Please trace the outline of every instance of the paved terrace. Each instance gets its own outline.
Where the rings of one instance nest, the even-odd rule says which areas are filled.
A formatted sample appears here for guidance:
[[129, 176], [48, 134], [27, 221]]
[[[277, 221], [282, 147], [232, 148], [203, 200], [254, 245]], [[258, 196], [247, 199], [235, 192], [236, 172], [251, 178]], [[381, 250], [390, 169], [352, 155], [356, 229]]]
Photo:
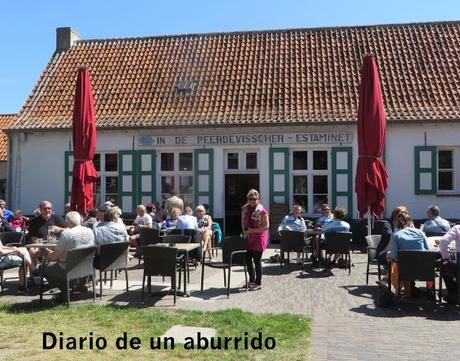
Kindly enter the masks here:
[[[399, 304], [391, 309], [375, 308], [373, 300], [378, 288], [375, 284], [376, 276], [371, 274], [369, 286], [365, 286], [366, 255], [356, 253], [352, 255], [353, 269], [350, 277], [345, 269], [333, 269], [332, 273], [313, 270], [307, 265], [307, 273], [300, 275], [300, 266], [292, 265], [282, 272], [278, 264], [268, 263], [268, 257], [276, 252], [276, 248], [271, 248], [265, 254], [263, 289], [255, 292], [244, 292], [244, 274], [239, 267], [232, 273], [232, 292], [228, 300], [225, 295], [222, 271], [206, 268], [205, 291], [200, 291], [201, 268], [191, 272], [191, 282], [188, 288], [191, 292], [191, 298], [178, 298], [176, 308], [199, 310], [215, 310], [231, 308], [240, 308], [250, 312], [291, 313], [312, 316], [313, 326], [309, 360], [418, 360], [433, 360], [440, 357], [444, 360], [457, 360], [460, 353], [460, 343], [457, 338], [460, 327], [460, 308], [453, 306], [442, 305], [435, 308], [423, 298], [416, 299], [412, 304]], [[142, 280], [142, 270], [134, 259], [129, 263], [130, 293], [125, 293], [123, 273], [115, 280], [112, 290], [108, 284], [104, 287], [104, 297], [97, 303], [113, 303], [143, 307], [140, 301], [140, 288]], [[37, 302], [38, 295], [24, 296], [17, 296], [17, 280], [9, 280], [8, 287], [0, 296], [0, 301], [20, 302]], [[172, 295], [167, 295], [162, 298], [146, 297], [145, 307], [172, 308]], [[163, 285], [160, 278], [155, 278], [152, 291], [157, 291], [168, 286], [168, 279]], [[76, 302], [91, 302], [90, 294], [75, 294]], [[8, 277], [17, 276], [17, 270], [10, 270], [4, 274]], [[53, 296], [49, 295], [44, 298], [50, 301]]]

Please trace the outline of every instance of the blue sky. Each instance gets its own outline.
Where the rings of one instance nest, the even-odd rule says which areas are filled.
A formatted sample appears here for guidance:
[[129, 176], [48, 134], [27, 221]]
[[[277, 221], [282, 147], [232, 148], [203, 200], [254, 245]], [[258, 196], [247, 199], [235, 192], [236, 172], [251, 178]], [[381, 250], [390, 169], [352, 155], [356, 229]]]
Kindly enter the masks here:
[[31, 91], [39, 76], [55, 49], [55, 28], [63, 26], [71, 26], [79, 31], [82, 39], [140, 36], [187, 33], [328, 26], [416, 22], [450, 20], [460, 20], [460, 0], [383, 0], [378, 1], [366, 0], [286, 0], [279, 1], [269, 0], [183, 0], [179, 1], [139, 0], [122, 1], [82, 0], [71, 1], [43, 0], [38, 1], [0, 0], [0, 113], [17, 113]]

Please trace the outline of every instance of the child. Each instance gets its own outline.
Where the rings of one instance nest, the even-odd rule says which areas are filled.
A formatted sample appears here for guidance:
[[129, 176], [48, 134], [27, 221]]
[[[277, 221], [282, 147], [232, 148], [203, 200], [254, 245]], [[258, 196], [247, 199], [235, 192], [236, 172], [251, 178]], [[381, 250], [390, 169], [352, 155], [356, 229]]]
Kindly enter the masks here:
[[23, 217], [22, 214], [21, 210], [16, 210], [13, 216], [10, 220], [9, 222], [12, 227], [14, 228], [16, 232], [22, 232], [28, 219], [27, 217]]

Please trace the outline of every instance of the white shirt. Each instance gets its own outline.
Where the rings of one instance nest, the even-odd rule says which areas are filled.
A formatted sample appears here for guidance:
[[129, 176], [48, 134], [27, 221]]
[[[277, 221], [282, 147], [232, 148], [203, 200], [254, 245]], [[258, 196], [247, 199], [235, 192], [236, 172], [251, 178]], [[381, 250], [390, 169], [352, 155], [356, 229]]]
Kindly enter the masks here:
[[92, 246], [94, 245], [94, 235], [92, 230], [86, 227], [80, 225], [72, 228], [67, 229], [63, 231], [57, 244], [55, 250], [60, 254], [59, 261], [59, 265], [65, 269], [66, 256], [68, 251], [73, 249]]
[[145, 226], [149, 225], [151, 226], [153, 222], [152, 218], [149, 214], [145, 213], [144, 216], [137, 216], [133, 224], [136, 225]]
[[456, 248], [456, 252], [460, 252], [460, 225], [456, 225], [447, 232], [441, 240], [440, 247], [441, 254], [443, 259], [450, 259], [450, 253], [448, 252], [448, 248], [449, 244], [453, 241], [455, 241]]

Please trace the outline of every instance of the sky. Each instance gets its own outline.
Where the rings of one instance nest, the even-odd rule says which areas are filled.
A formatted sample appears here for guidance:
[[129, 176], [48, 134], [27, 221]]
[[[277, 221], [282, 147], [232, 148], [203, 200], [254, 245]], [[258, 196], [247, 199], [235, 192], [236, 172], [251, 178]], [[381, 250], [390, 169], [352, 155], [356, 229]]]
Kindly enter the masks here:
[[83, 39], [146, 36], [192, 33], [315, 27], [349, 25], [358, 25], [460, 20], [460, 0], [279, 0], [173, 0], [167, 1], [149, 0], [76, 0], [72, 1], [58, 0], [0, 0], [0, 113], [18, 113], [55, 49], [56, 27], [74, 27]]

